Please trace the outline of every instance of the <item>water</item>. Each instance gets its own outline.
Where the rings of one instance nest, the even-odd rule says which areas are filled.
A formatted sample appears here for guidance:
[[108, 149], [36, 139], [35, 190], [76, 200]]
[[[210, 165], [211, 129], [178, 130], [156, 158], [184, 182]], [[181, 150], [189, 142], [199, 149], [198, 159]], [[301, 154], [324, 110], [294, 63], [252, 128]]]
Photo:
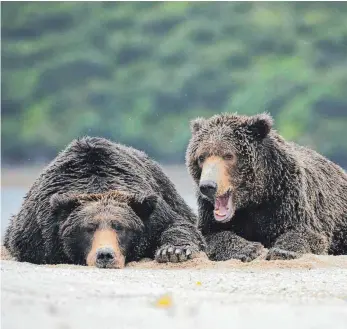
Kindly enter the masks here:
[[2, 187], [1, 192], [1, 238], [3, 238], [4, 233], [8, 223], [10, 216], [18, 212], [24, 197], [27, 190], [26, 188], [16, 187]]

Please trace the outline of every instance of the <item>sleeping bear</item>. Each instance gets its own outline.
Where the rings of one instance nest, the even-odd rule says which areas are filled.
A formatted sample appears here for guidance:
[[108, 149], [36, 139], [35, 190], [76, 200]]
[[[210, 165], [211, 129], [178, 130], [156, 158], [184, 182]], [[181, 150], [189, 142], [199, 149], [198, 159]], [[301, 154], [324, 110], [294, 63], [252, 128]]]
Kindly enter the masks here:
[[159, 262], [181, 262], [193, 257], [205, 249], [205, 242], [197, 227], [197, 218], [178, 193], [173, 184], [158, 165], [144, 153], [130, 147], [123, 146], [102, 138], [86, 137], [74, 141], [51, 162], [37, 179], [27, 194], [18, 214], [12, 217], [5, 234], [4, 245], [17, 260], [39, 264], [56, 264], [61, 263], [87, 265], [102, 268], [123, 268], [127, 262], [147, 258], [154, 258]]

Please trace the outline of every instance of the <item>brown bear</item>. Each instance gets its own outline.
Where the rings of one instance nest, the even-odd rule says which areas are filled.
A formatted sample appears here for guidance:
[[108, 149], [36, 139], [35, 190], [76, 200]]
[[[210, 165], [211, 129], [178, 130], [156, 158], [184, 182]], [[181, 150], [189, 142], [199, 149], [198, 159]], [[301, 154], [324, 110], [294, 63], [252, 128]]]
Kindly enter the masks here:
[[234, 258], [244, 261], [251, 261], [262, 253], [264, 247], [269, 248], [266, 259], [294, 259], [305, 253], [340, 255], [347, 253], [347, 176], [344, 170], [324, 157], [312, 150], [284, 140], [272, 127], [273, 121], [270, 115], [262, 114], [247, 116], [228, 114], [220, 114], [207, 119], [197, 118], [191, 122], [192, 136], [186, 152], [186, 165], [196, 185], [200, 227], [206, 239], [208, 256], [213, 260], [224, 260]]
[[135, 261], [145, 257], [154, 258], [160, 262], [178, 262], [187, 260], [205, 249], [205, 242], [197, 226], [197, 218], [177, 192], [173, 184], [161, 169], [159, 165], [142, 152], [132, 148], [117, 144], [102, 138], [85, 137], [74, 141], [52, 161], [34, 183], [26, 196], [18, 214], [12, 218], [5, 234], [5, 246], [17, 260], [41, 264], [69, 263], [96, 266], [102, 268], [123, 268], [126, 262]]

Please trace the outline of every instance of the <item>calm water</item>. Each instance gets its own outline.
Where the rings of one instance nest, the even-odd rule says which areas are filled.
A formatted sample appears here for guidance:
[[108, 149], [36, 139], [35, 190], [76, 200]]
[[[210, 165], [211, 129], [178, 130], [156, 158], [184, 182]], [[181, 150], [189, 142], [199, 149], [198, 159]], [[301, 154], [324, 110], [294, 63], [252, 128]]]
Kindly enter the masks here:
[[2, 238], [7, 225], [9, 217], [13, 214], [15, 214], [19, 209], [21, 205], [24, 196], [27, 191], [27, 189], [25, 188], [11, 187], [5, 187], [1, 188], [1, 236]]

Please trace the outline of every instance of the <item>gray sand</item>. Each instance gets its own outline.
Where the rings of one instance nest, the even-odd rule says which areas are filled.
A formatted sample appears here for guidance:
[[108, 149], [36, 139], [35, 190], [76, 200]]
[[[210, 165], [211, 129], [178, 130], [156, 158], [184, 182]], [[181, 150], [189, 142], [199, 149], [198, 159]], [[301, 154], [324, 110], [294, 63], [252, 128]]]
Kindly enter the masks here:
[[246, 264], [236, 261], [213, 263], [202, 257], [183, 264], [160, 265], [150, 261], [129, 264], [124, 270], [109, 270], [67, 265], [40, 266], [12, 261], [3, 252], [1, 264], [1, 320], [3, 329], [57, 328], [61, 329], [116, 328], [209, 328], [282, 328], [294, 329], [305, 328], [322, 328], [347, 329], [347, 256], [336, 257], [307, 255], [300, 260], [268, 262], [262, 259]]

